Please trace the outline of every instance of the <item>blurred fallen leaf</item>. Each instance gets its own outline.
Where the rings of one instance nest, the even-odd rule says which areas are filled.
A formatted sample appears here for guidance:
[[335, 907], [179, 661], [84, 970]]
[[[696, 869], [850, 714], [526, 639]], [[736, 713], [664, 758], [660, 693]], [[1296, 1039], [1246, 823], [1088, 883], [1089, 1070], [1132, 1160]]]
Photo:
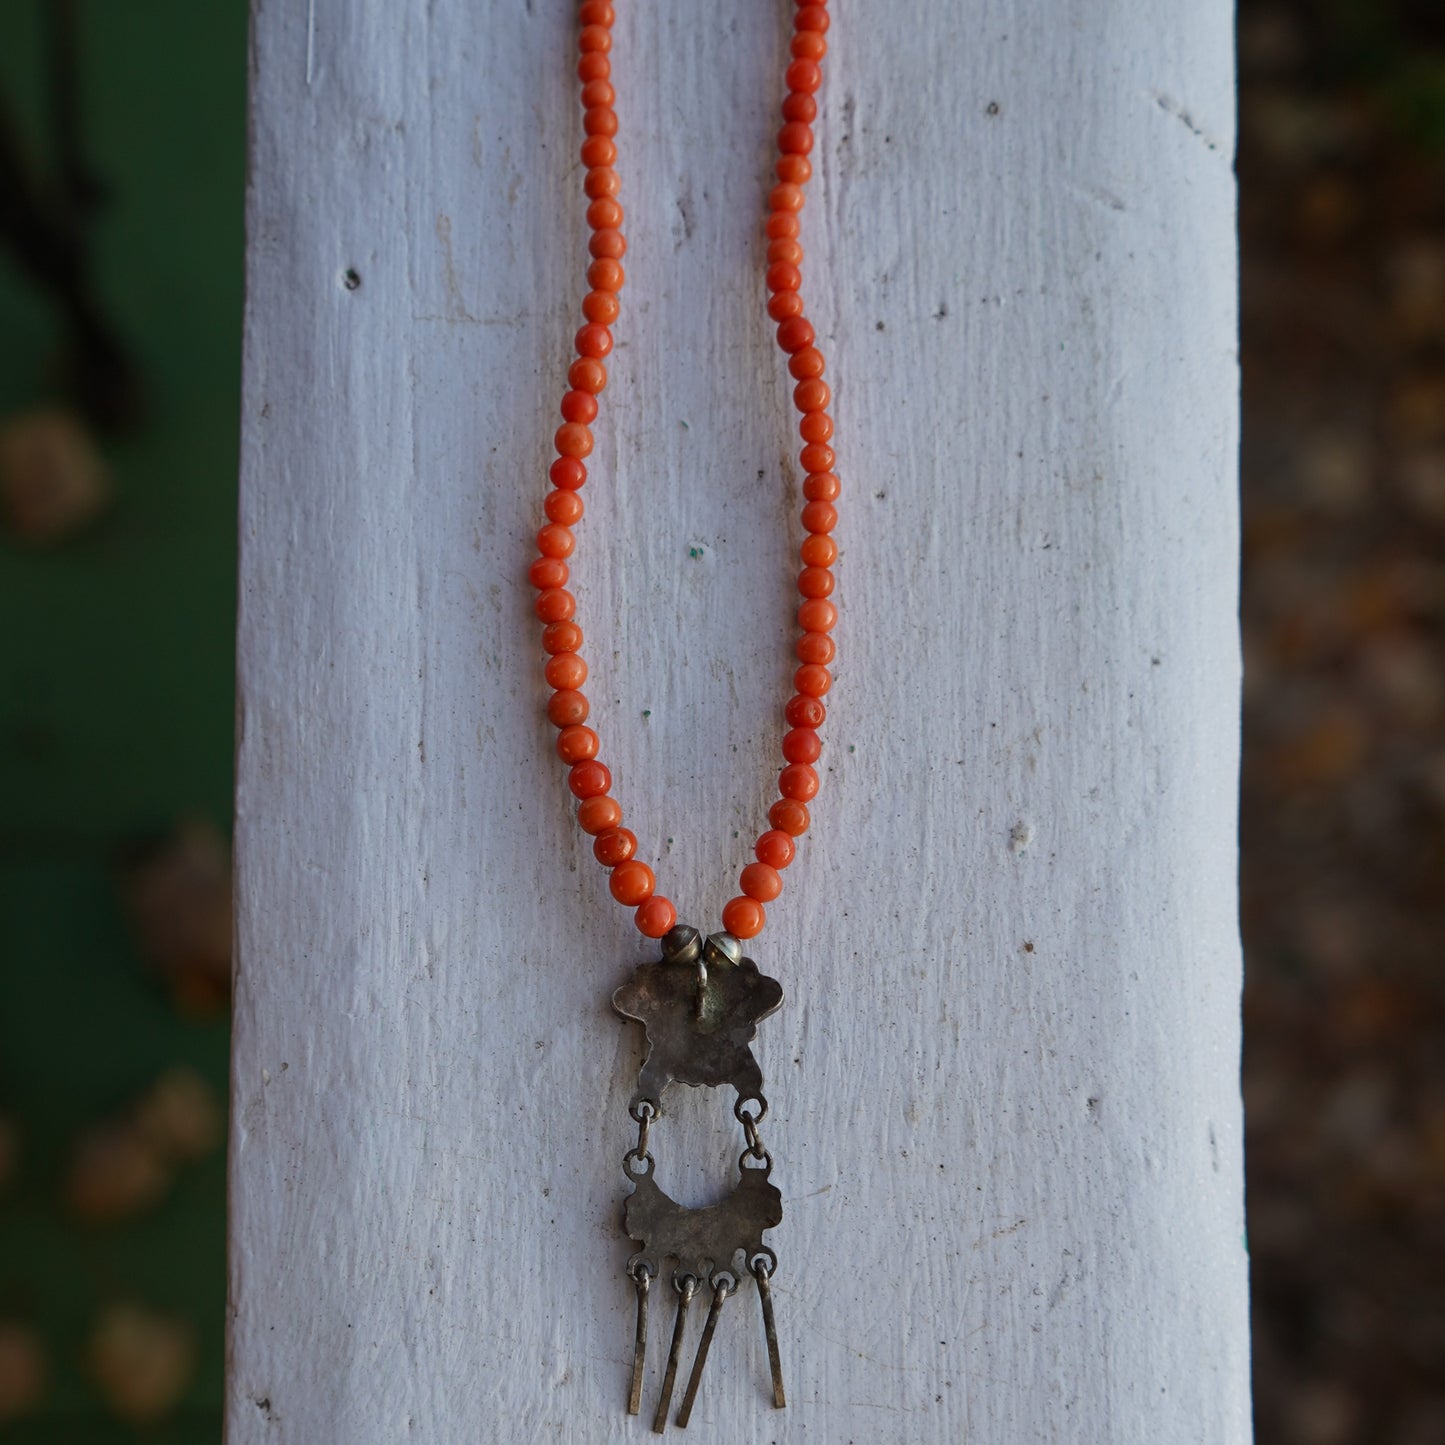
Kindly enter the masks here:
[[49, 1375], [48, 1361], [44, 1346], [33, 1330], [15, 1322], [0, 1320], [0, 1422], [13, 1420], [34, 1410], [44, 1395]]
[[0, 508], [7, 531], [17, 540], [34, 545], [52, 544], [65, 539], [91, 522], [105, 507], [111, 495], [110, 475], [84, 424], [75, 415], [55, 408], [20, 414], [0, 424]]
[[107, 1404], [115, 1414], [132, 1423], [146, 1423], [162, 1417], [172, 1409], [187, 1386], [194, 1367], [196, 1353], [194, 1331], [186, 1321], [137, 1305], [124, 1303], [104, 1310], [92, 1332], [88, 1350], [89, 1371]]

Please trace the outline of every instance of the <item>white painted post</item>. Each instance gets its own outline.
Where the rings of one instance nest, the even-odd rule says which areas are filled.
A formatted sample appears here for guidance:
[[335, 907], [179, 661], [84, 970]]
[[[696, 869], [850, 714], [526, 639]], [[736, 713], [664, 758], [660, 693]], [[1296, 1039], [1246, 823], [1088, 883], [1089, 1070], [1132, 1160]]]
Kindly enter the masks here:
[[[837, 0], [806, 229], [805, 289], [834, 377], [841, 475], [840, 657], [815, 824], [755, 954], [790, 997], [759, 1035], [785, 1217], [776, 1290], [790, 1407], [771, 1411], [753, 1294], [727, 1306], [689, 1437], [724, 1442], [1241, 1442], [1249, 1440], [1234, 841], [1237, 736], [1235, 275], [1230, 6], [1223, 0]], [[254, 31], [242, 528], [229, 1444], [637, 1440], [647, 1425], [623, 1415], [632, 1314], [619, 1221], [636, 1039], [609, 1013], [608, 994], [644, 952], [576, 830], [551, 741], [525, 574], [586, 261], [571, 4], [257, 0]], [[770, 164], [789, 6], [620, 3], [615, 51], [630, 272], [574, 574], [590, 639], [595, 714], [628, 816], [685, 918], [714, 928], [769, 797], [788, 675], [797, 499], [787, 379], [763, 311], [760, 199]], [[654, 1135], [664, 1181], [703, 1191], [678, 1161], [714, 1116], [692, 1093]]]

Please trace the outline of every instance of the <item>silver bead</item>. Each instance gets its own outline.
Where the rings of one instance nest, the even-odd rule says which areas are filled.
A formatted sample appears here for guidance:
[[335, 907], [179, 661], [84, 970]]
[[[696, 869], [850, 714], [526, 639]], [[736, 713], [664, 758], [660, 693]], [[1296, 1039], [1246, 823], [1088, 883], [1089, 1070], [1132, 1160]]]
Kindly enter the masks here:
[[721, 931], [709, 935], [703, 952], [708, 962], [718, 965], [726, 963], [737, 964], [743, 957], [742, 943], [729, 932]]
[[686, 965], [697, 961], [703, 950], [702, 936], [697, 928], [680, 923], [671, 929], [661, 940], [661, 953], [663, 961], [671, 964]]

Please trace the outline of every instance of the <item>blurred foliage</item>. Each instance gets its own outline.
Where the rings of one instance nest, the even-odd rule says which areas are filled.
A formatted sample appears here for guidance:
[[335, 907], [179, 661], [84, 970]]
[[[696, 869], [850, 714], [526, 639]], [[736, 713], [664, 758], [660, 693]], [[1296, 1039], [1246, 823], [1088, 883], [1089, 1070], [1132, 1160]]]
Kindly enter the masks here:
[[[0, 649], [0, 1270], [0, 1438], [15, 1445], [215, 1442], [220, 1434], [224, 1333], [227, 853], [231, 800], [235, 506], [241, 286], [246, 8], [243, 0], [203, 5], [167, 0], [123, 5], [16, 0], [0, 9], [0, 119], [8, 152], [0, 204], [7, 240], [0, 248], [0, 612], [9, 622]], [[48, 56], [65, 11], [75, 16], [74, 133], [68, 140]], [[89, 370], [77, 365], [77, 340], [95, 360], [95, 316], [118, 345]], [[135, 373], [115, 389], [115, 359]]]

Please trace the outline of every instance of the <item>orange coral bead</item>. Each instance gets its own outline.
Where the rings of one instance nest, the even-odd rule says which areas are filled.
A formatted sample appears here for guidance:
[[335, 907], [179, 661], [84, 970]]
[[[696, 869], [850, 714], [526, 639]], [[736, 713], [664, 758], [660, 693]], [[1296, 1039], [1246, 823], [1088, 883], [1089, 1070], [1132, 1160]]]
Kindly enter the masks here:
[[804, 248], [794, 238], [779, 238], [770, 241], [765, 255], [769, 263], [783, 262], [796, 266], [800, 265], [804, 257]]
[[815, 31], [821, 33], [826, 32], [829, 27], [830, 17], [825, 5], [814, 3], [801, 5], [797, 10], [794, 17], [794, 26], [796, 31]]
[[593, 394], [579, 389], [572, 389], [564, 394], [560, 406], [561, 413], [565, 420], [586, 425], [596, 418], [599, 408], [597, 400]]
[[766, 915], [762, 904], [750, 897], [740, 896], [729, 901], [722, 911], [722, 922], [725, 929], [736, 937], [744, 940], [756, 936], [763, 928]]
[[619, 259], [625, 255], [627, 247], [626, 239], [621, 231], [613, 228], [603, 228], [593, 232], [588, 243], [589, 253], [595, 258], [604, 259]]
[[528, 575], [531, 585], [539, 590], [564, 587], [570, 576], [570, 570], [566, 562], [554, 557], [543, 556], [536, 559], [529, 567]]
[[558, 489], [548, 493], [544, 503], [544, 511], [550, 521], [569, 527], [580, 521], [584, 511], [584, 503], [579, 492]]
[[593, 24], [610, 27], [614, 23], [615, 15], [612, 5], [605, 0], [584, 0], [579, 11], [579, 23], [584, 26]]
[[587, 224], [593, 229], [614, 228], [620, 227], [624, 218], [624, 207], [613, 197], [603, 197], [591, 202], [586, 211]]
[[596, 80], [604, 80], [610, 78], [610, 63], [605, 54], [593, 52], [582, 54], [577, 67], [577, 75], [582, 82], [586, 83]]
[[831, 470], [836, 460], [835, 451], [825, 444], [811, 443], [800, 449], [799, 460], [805, 471], [811, 473]]
[[800, 605], [797, 612], [798, 623], [805, 631], [826, 633], [831, 631], [836, 624], [838, 615], [836, 606], [828, 600], [819, 598], [810, 598]]
[[763, 862], [755, 862], [745, 866], [740, 872], [739, 885], [743, 894], [757, 901], [766, 903], [777, 898], [782, 893], [783, 881], [777, 869]]
[[764, 230], [769, 240], [796, 239], [801, 231], [801, 220], [795, 212], [787, 211], [773, 211], [766, 219]]
[[575, 539], [570, 529], [555, 523], [549, 523], [541, 528], [537, 535], [538, 550], [544, 557], [565, 558], [571, 555], [575, 547]]
[[769, 194], [768, 201], [769, 209], [774, 212], [799, 212], [805, 204], [805, 192], [801, 186], [785, 183], [779, 183], [773, 187]]
[[600, 741], [595, 731], [583, 725], [570, 725], [559, 732], [556, 742], [556, 750], [562, 761], [570, 765], [595, 758], [600, 750]]
[[613, 827], [597, 835], [593, 847], [594, 856], [604, 867], [613, 868], [631, 859], [636, 852], [637, 838], [631, 830], [620, 827]]
[[831, 687], [832, 677], [827, 668], [819, 665], [805, 664], [794, 673], [794, 686], [799, 693], [816, 697], [823, 697]]
[[670, 900], [660, 895], [654, 895], [638, 907], [634, 916], [636, 925], [641, 933], [648, 938], [660, 938], [667, 934], [677, 922], [677, 910]]
[[794, 317], [801, 317], [805, 308], [802, 296], [796, 291], [784, 291], [773, 295], [769, 300], [766, 307], [769, 318], [780, 323]]
[[602, 25], [584, 25], [579, 33], [578, 42], [579, 48], [583, 53], [591, 52], [606, 53], [611, 49], [612, 37], [608, 28]]
[[814, 142], [812, 127], [803, 122], [791, 121], [785, 123], [780, 130], [777, 139], [779, 151], [785, 154], [807, 155], [811, 150]]
[[605, 327], [592, 322], [580, 328], [576, 335], [575, 346], [578, 353], [583, 357], [602, 358], [610, 353], [613, 343], [611, 332]]
[[812, 94], [794, 91], [786, 96], [782, 104], [782, 113], [785, 120], [810, 123], [817, 117], [817, 102]]
[[564, 689], [554, 692], [547, 704], [547, 715], [551, 723], [559, 729], [583, 723], [589, 715], [590, 705], [585, 695], [576, 689]]
[[[615, 196], [620, 192], [621, 184], [620, 177], [609, 162], [589, 168], [584, 179], [584, 192], [591, 199], [596, 199], [606, 196]], [[615, 145], [605, 138], [593, 138], [602, 141], [615, 153]]]
[[578, 653], [558, 653], [549, 658], [545, 668], [545, 678], [549, 685], [555, 689], [564, 690], [576, 690], [581, 688], [588, 675], [588, 667], [585, 661]]
[[815, 337], [815, 331], [810, 321], [800, 316], [791, 318], [778, 325], [777, 332], [777, 341], [783, 351], [791, 354], [803, 352], [811, 347]]
[[575, 613], [575, 597], [564, 588], [550, 588], [540, 593], [534, 603], [534, 612], [541, 621], [548, 623], [569, 620]]
[[821, 741], [815, 729], [805, 727], [792, 728], [784, 737], [781, 750], [787, 762], [809, 764], [816, 762], [821, 754]]
[[806, 803], [815, 797], [819, 789], [820, 781], [816, 770], [807, 764], [793, 763], [784, 768], [779, 775], [779, 792], [783, 797], [797, 800]]
[[614, 110], [606, 106], [588, 108], [583, 115], [583, 132], [590, 136], [602, 135], [610, 138], [615, 136], [618, 130], [618, 118]]
[[[605, 389], [607, 378], [606, 369], [599, 360], [593, 357], [583, 356], [574, 361], [569, 369], [568, 378], [570, 385], [575, 388], [596, 394]], [[553, 480], [558, 486], [563, 485], [554, 475]], [[581, 475], [585, 479], [586, 472], [584, 468]], [[581, 486], [581, 479], [575, 485]]]
[[[610, 167], [616, 162], [618, 153], [616, 143], [608, 136], [588, 136], [582, 145], [580, 151], [580, 158], [585, 166], [590, 168], [589, 175], [603, 168]], [[614, 195], [619, 187], [611, 190], [598, 190], [598, 196]], [[588, 188], [585, 192], [591, 197], [594, 193]]]
[[583, 629], [572, 620], [555, 620], [544, 628], [542, 639], [543, 649], [550, 655], [579, 651], [583, 642]]
[[614, 87], [607, 80], [595, 80], [587, 83], [583, 86], [580, 97], [582, 105], [586, 108], [601, 107], [610, 107], [615, 103], [616, 95]]
[[826, 665], [832, 662], [836, 655], [836, 646], [827, 633], [804, 631], [795, 643], [795, 654], [800, 662]]
[[802, 836], [808, 829], [811, 821], [809, 811], [805, 804], [798, 800], [789, 798], [782, 798], [775, 802], [769, 810], [769, 820], [776, 829], [794, 837]]
[[789, 372], [798, 380], [820, 377], [825, 369], [825, 361], [821, 352], [815, 347], [810, 346], [793, 354], [789, 362]]
[[837, 476], [829, 471], [807, 475], [804, 480], [803, 493], [808, 500], [832, 502], [836, 500], [840, 491], [840, 485]]
[[552, 462], [548, 472], [549, 478], [555, 487], [574, 490], [580, 488], [585, 482], [587, 475], [587, 468], [578, 458], [560, 457]]
[[810, 59], [795, 59], [786, 69], [784, 79], [790, 90], [805, 93], [814, 92], [820, 88], [822, 81], [822, 73], [817, 63]]
[[588, 284], [596, 290], [616, 292], [622, 289], [625, 278], [625, 271], [620, 261], [611, 257], [602, 257], [594, 260], [589, 266], [587, 272]]
[[759, 861], [779, 870], [786, 868], [795, 859], [796, 847], [791, 837], [783, 830], [773, 829], [760, 834], [755, 847], [755, 854]]
[[830, 440], [834, 433], [834, 424], [830, 416], [824, 411], [818, 410], [805, 413], [800, 420], [799, 433], [807, 443], [825, 443]]
[[816, 62], [823, 60], [829, 46], [823, 36], [815, 32], [802, 32], [794, 36], [790, 43], [790, 51], [794, 58]]
[[603, 794], [588, 797], [579, 804], [577, 811], [578, 824], [588, 835], [599, 835], [617, 826], [623, 816], [620, 804], [609, 796]]
[[569, 769], [568, 786], [575, 796], [585, 799], [602, 795], [610, 791], [612, 781], [610, 771], [605, 765], [594, 759], [575, 764]]
[[555, 434], [554, 443], [559, 454], [583, 459], [590, 454], [593, 446], [593, 438], [589, 428], [579, 423], [562, 423]]
[[811, 501], [802, 509], [801, 518], [804, 527], [808, 532], [825, 533], [831, 532], [836, 525], [837, 515], [836, 509], [830, 503], [823, 501]]
[[770, 292], [782, 292], [797, 291], [801, 283], [801, 273], [797, 266], [781, 261], [770, 266], [765, 277], [765, 284]]
[[791, 698], [785, 709], [785, 718], [791, 727], [803, 727], [816, 728], [821, 727], [826, 717], [826, 707], [817, 697], [799, 694]]
[[779, 157], [775, 165], [775, 173], [780, 181], [793, 184], [804, 185], [812, 176], [812, 165], [803, 155], [787, 154]]
[[838, 553], [837, 545], [828, 535], [810, 534], [805, 539], [800, 548], [800, 558], [807, 566], [828, 567], [835, 563]]
[[825, 410], [831, 402], [831, 389], [826, 382], [818, 378], [812, 378], [798, 383], [793, 392], [793, 403], [799, 412], [806, 413]]
[[797, 585], [800, 594], [809, 599], [827, 598], [832, 592], [835, 584], [832, 571], [824, 567], [805, 567], [799, 574]]
[[646, 863], [634, 859], [621, 864], [614, 869], [609, 880], [609, 890], [618, 902], [628, 906], [640, 905], [653, 895], [655, 888], [655, 877], [653, 871]]
[[583, 312], [588, 321], [610, 327], [618, 318], [620, 313], [620, 302], [615, 292], [604, 290], [595, 290], [588, 293], [583, 302]]

